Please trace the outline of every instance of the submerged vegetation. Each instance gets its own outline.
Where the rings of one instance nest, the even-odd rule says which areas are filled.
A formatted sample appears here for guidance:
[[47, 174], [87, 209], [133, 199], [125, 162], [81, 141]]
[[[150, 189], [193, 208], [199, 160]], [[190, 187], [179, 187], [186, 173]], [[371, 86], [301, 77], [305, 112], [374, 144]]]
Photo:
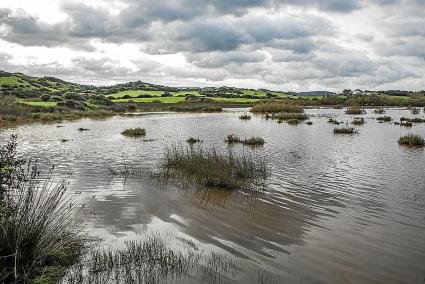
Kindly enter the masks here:
[[138, 127], [136, 128], [132, 128], [124, 130], [121, 134], [125, 136], [132, 137], [138, 137], [145, 136], [146, 134], [146, 130], [142, 128]]
[[409, 134], [399, 138], [398, 143], [401, 145], [409, 147], [424, 147], [425, 145], [425, 139], [418, 135], [413, 134]]
[[260, 157], [255, 157], [244, 152], [238, 155], [231, 152], [226, 154], [220, 153], [215, 149], [192, 148], [184, 148], [179, 145], [168, 148], [164, 158], [158, 167], [158, 178], [162, 181], [175, 183], [184, 187], [201, 186], [208, 188], [243, 189], [251, 190], [260, 188], [264, 183], [268, 176], [269, 172], [266, 161]]

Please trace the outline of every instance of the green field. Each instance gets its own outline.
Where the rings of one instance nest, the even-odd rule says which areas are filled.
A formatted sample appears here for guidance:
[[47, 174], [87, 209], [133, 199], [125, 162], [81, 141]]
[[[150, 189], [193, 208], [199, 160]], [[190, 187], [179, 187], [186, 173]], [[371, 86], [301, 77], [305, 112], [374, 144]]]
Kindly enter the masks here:
[[[125, 95], [128, 95], [132, 97], [136, 97], [142, 94], [145, 94], [153, 96], [160, 96], [165, 92], [163, 91], [141, 90], [125, 90], [127, 91], [122, 91], [112, 94], [108, 95], [108, 97], [116, 98], [117, 99], [121, 98]], [[179, 91], [177, 92], [172, 92], [170, 93], [174, 96], [190, 94], [191, 95], [198, 96], [200, 95], [198, 91]]]
[[40, 102], [28, 101], [20, 100], [18, 101], [22, 103], [23, 104], [24, 104], [32, 106], [49, 107], [56, 106], [57, 104], [57, 102]]
[[141, 103], [149, 103], [157, 101], [155, 102], [167, 103], [167, 104], [180, 102], [185, 100], [185, 98], [183, 97], [158, 97], [154, 98], [143, 98], [123, 99], [113, 99], [113, 102], [120, 103], [130, 102]]
[[213, 98], [212, 97], [213, 101], [221, 102], [238, 103], [250, 103], [258, 101], [260, 99], [243, 98]]

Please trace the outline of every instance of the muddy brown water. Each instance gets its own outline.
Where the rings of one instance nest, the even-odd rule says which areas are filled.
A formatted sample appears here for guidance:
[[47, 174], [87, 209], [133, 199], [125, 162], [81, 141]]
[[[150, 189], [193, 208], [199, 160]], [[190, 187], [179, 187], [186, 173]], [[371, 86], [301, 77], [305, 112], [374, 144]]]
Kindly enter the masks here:
[[[119, 247], [125, 240], [141, 238], [152, 232], [161, 234], [170, 245], [177, 248], [189, 244], [199, 250], [212, 251], [229, 256], [239, 271], [222, 282], [236, 283], [425, 283], [425, 149], [409, 149], [399, 146], [397, 141], [400, 136], [409, 133], [421, 134], [425, 138], [425, 124], [416, 124], [411, 128], [376, 121], [377, 115], [370, 110], [364, 116], [366, 124], [354, 127], [360, 130], [358, 135], [333, 135], [333, 128], [337, 126], [327, 123], [328, 117], [351, 122], [355, 116], [344, 115], [344, 110], [324, 109], [307, 110], [314, 125], [301, 124], [294, 126], [254, 116], [248, 122], [237, 119], [245, 110], [228, 109], [223, 113], [200, 114], [154, 113], [131, 117], [115, 117], [102, 120], [82, 120], [57, 124], [35, 124], [0, 130], [0, 137], [3, 141], [12, 133], [19, 134], [19, 153], [39, 160], [40, 164], [55, 165], [54, 178], [63, 178], [71, 171], [69, 191], [80, 195], [87, 208], [86, 229], [92, 235], [101, 237], [104, 246]], [[170, 186], [161, 186], [147, 177], [107, 180], [108, 168], [126, 164], [152, 170], [162, 157], [166, 147], [176, 143], [183, 143], [189, 137], [200, 137], [203, 147], [215, 147], [224, 152], [229, 150], [223, 139], [232, 132], [242, 137], [261, 136], [267, 141], [264, 147], [253, 149], [238, 145], [233, 147], [233, 151], [246, 151], [266, 158], [270, 165], [271, 176], [264, 191], [256, 194], [236, 191], [210, 190], [183, 190]], [[143, 139], [126, 138], [119, 133], [129, 127], [145, 127], [148, 135]], [[391, 109], [385, 113], [397, 121], [401, 116], [414, 117], [406, 109]], [[77, 131], [79, 127], [90, 129], [84, 132]], [[423, 112], [416, 117], [425, 117]]]

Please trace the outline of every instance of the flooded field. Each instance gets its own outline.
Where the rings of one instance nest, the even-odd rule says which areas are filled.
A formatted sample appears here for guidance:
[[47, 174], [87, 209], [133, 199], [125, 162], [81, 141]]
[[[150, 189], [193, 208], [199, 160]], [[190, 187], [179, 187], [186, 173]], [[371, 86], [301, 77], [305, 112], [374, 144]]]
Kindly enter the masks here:
[[[239, 116], [247, 110], [229, 110], [222, 113], [198, 114], [155, 113], [129, 117], [115, 117], [103, 120], [82, 120], [60, 124], [28, 125], [0, 131], [0, 138], [4, 139], [14, 132], [18, 135], [20, 153], [39, 160], [40, 164], [55, 165], [54, 179], [66, 178], [71, 171], [69, 192], [80, 196], [87, 210], [86, 223], [88, 234], [102, 238], [101, 246], [108, 248], [122, 248], [126, 240], [143, 240], [153, 235], [158, 236], [169, 246], [188, 254], [196, 254], [196, 261], [215, 261], [221, 263], [216, 274], [203, 271], [181, 277], [166, 278], [171, 283], [238, 283], [425, 283], [425, 149], [399, 147], [397, 141], [400, 136], [410, 133], [425, 136], [425, 123], [416, 123], [411, 128], [398, 126], [388, 122], [379, 123], [371, 109], [363, 116], [365, 124], [355, 126], [359, 133], [352, 135], [335, 135], [333, 131], [336, 125], [328, 123], [328, 118], [351, 123], [356, 115], [344, 115], [344, 110], [324, 109], [305, 110], [313, 124], [290, 125], [266, 119], [260, 115], [252, 115], [251, 120], [240, 120]], [[263, 191], [250, 193], [234, 190], [181, 189], [174, 186], [159, 184], [149, 176], [163, 157], [166, 148], [178, 144], [185, 146], [189, 137], [199, 138], [203, 148], [214, 147], [220, 151], [247, 152], [268, 162], [271, 174]], [[265, 139], [265, 146], [252, 148], [239, 144], [230, 146], [224, 142], [226, 136], [233, 133], [243, 138], [258, 136]], [[119, 168], [125, 165], [141, 171], [139, 177], [111, 178], [109, 168]], [[424, 117], [423, 113], [413, 116], [408, 109], [391, 109], [384, 114], [396, 121], [401, 117]], [[132, 138], [121, 135], [122, 130], [133, 127], [145, 127], [147, 134], [142, 138]], [[197, 257], [212, 256], [203, 260]], [[89, 130], [78, 131], [81, 127]]]

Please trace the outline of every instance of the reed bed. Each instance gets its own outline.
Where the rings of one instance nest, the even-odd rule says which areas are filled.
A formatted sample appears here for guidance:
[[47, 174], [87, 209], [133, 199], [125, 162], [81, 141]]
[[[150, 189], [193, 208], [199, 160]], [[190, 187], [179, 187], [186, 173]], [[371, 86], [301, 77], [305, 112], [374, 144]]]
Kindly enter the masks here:
[[260, 188], [268, 177], [269, 173], [266, 161], [260, 157], [255, 157], [244, 152], [237, 155], [230, 152], [225, 154], [219, 152], [215, 149], [204, 149], [200, 147], [194, 148], [184, 148], [180, 146], [173, 146], [167, 149], [164, 159], [158, 166], [157, 176], [160, 181], [175, 183], [183, 187], [201, 186], [207, 188], [242, 189], [255, 189]]
[[297, 105], [292, 103], [285, 102], [273, 100], [268, 100], [266, 101], [260, 101], [254, 104], [252, 108], [251, 107], [251, 112], [256, 113], [278, 113], [282, 112], [291, 113], [303, 113], [304, 109], [301, 105]]
[[146, 130], [142, 128], [138, 127], [136, 128], [132, 128], [124, 130], [121, 134], [128, 137], [141, 137], [146, 135]]
[[424, 147], [425, 145], [425, 139], [418, 135], [413, 134], [409, 134], [399, 138], [398, 143], [401, 145], [409, 147]]
[[334, 134], [355, 134], [359, 132], [354, 128], [350, 127], [342, 127], [340, 128], [335, 128], [334, 130]]

